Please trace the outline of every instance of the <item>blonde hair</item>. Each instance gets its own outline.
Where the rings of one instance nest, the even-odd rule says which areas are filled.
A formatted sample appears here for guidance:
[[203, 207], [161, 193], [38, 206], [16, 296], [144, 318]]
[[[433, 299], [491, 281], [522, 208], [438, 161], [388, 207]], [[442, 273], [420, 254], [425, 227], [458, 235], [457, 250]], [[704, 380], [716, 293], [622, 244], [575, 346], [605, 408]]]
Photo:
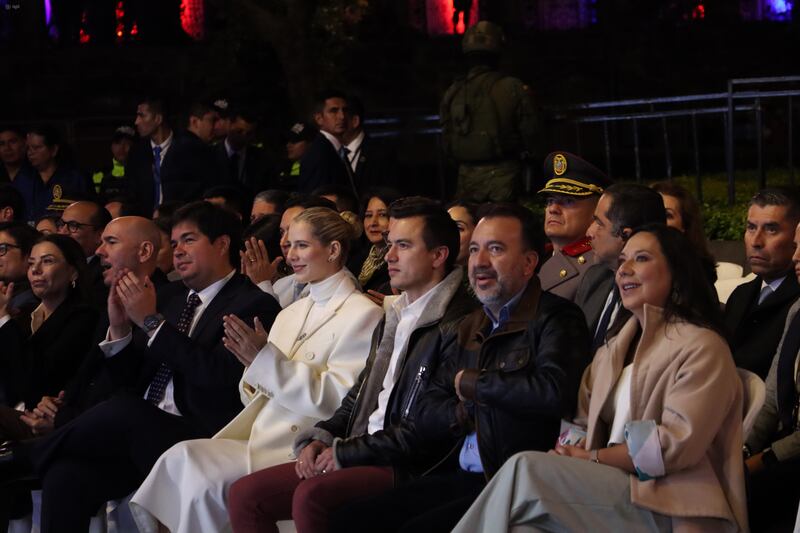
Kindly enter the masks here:
[[338, 213], [331, 209], [323, 207], [312, 207], [305, 210], [294, 218], [293, 223], [298, 222], [305, 222], [310, 228], [313, 236], [326, 246], [335, 241], [339, 242], [341, 249], [340, 262], [343, 264], [346, 260], [349, 251], [351, 247], [351, 242], [355, 236], [355, 229], [354, 224], [346, 220]]

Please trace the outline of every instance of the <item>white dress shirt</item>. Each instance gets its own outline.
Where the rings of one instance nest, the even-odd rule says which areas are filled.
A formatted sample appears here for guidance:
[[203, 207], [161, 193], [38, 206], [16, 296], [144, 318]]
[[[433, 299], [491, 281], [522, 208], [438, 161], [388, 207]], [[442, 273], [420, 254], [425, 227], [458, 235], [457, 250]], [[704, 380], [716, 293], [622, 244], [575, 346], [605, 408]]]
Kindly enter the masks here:
[[[187, 302], [190, 294], [197, 294], [201, 302], [196, 309], [189, 330], [189, 337], [191, 335], [204, 312], [222, 288], [234, 275], [237, 271], [233, 270], [227, 275], [198, 292], [191, 289], [187, 295]], [[118, 353], [128, 345], [132, 339], [132, 332], [123, 338], [118, 340], [109, 340], [109, 335], [98, 345], [106, 357], [112, 357]], [[171, 378], [166, 387], [164, 396], [158, 405], [159, 409], [172, 414], [181, 415], [181, 414], [174, 401], [174, 388], [173, 379]], [[160, 331], [163, 324], [163, 322], [152, 334], [148, 342], [148, 347], [150, 346]], [[149, 386], [144, 395], [146, 399]]]
[[360, 158], [361, 147], [366, 134], [362, 130], [346, 147], [348, 150], [348, 154], [347, 156], [351, 167], [354, 173], [355, 172]]
[[369, 418], [367, 432], [371, 434], [384, 429], [385, 415], [389, 400], [397, 379], [401, 358], [405, 355], [411, 333], [413, 332], [422, 313], [441, 284], [442, 281], [411, 304], [408, 303], [408, 296], [405, 292], [391, 304], [392, 311], [401, 317], [395, 332], [392, 355], [382, 384], [382, 389], [378, 397], [378, 406]]
[[333, 146], [337, 154], [338, 154], [342, 146], [341, 142], [335, 136], [328, 132], [320, 129], [320, 132]]

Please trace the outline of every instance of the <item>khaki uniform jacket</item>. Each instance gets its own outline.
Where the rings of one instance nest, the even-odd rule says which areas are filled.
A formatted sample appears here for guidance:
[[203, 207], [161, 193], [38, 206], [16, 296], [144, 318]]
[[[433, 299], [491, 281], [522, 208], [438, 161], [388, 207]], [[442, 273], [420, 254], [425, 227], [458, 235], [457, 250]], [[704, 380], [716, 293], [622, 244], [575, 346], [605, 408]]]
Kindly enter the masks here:
[[578, 289], [585, 273], [595, 262], [594, 251], [590, 250], [576, 255], [569, 255], [557, 250], [543, 265], [538, 274], [543, 290], [570, 300], [574, 301]]
[[[662, 309], [646, 305], [641, 339], [634, 355], [630, 397], [632, 421], [655, 421], [658, 439], [649, 456], [663, 464], [663, 475], [644, 481], [631, 474], [631, 499], [634, 504], [671, 517], [675, 532], [719, 530], [738, 531], [748, 529], [743, 463], [741, 454], [743, 399], [742, 386], [726, 342], [714, 331], [683, 322], [664, 322]], [[631, 317], [618, 334], [598, 350], [593, 362], [584, 375], [579, 394], [578, 422], [588, 422], [586, 446], [588, 450], [607, 447], [609, 425], [599, 417], [604, 405], [608, 401], [621, 374], [628, 349], [638, 330], [637, 318]], [[635, 466], [642, 471], [653, 471], [645, 464], [637, 464], [637, 457], [633, 457]]]

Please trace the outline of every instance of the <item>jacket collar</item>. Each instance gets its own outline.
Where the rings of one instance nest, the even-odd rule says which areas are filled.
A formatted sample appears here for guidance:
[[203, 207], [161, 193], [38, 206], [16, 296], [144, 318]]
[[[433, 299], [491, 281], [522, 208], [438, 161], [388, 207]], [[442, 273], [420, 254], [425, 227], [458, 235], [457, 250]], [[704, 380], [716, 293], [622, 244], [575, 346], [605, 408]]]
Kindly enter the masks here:
[[541, 288], [541, 284], [537, 276], [533, 276], [529, 282], [518, 303], [511, 311], [509, 319], [504, 326], [497, 331], [490, 335], [486, 335], [491, 329], [492, 322], [483, 310], [478, 311], [482, 317], [477, 331], [478, 341], [482, 343], [487, 338], [492, 336], [514, 332], [527, 329], [529, 321], [534, 320], [538, 312], [538, 306], [542, 292]]
[[451, 301], [461, 285], [463, 277], [463, 270], [460, 268], [454, 268], [440, 283], [439, 288], [431, 289], [436, 291], [432, 298], [418, 319], [415, 329], [427, 326], [442, 319], [446, 312]]

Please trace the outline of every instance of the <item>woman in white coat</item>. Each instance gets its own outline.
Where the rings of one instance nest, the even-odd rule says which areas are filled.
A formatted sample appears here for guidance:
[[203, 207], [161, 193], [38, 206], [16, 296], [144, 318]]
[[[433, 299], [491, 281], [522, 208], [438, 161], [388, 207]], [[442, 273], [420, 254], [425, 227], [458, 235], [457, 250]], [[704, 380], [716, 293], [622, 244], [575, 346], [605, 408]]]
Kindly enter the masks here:
[[326, 208], [309, 208], [296, 217], [289, 228], [290, 249], [288, 259], [299, 281], [310, 284], [310, 295], [290, 305], [278, 315], [267, 337], [257, 322], [255, 331], [235, 317], [226, 317], [226, 347], [247, 366], [239, 386], [245, 409], [213, 438], [181, 442], [163, 454], [131, 501], [131, 509], [141, 532], [158, 531], [159, 523], [173, 532], [216, 532], [230, 529], [226, 505], [229, 486], [243, 475], [293, 459], [292, 446], [297, 433], [332, 415], [364, 367], [373, 330], [382, 317], [382, 310], [361, 293], [343, 268], [352, 228], [333, 211]]

